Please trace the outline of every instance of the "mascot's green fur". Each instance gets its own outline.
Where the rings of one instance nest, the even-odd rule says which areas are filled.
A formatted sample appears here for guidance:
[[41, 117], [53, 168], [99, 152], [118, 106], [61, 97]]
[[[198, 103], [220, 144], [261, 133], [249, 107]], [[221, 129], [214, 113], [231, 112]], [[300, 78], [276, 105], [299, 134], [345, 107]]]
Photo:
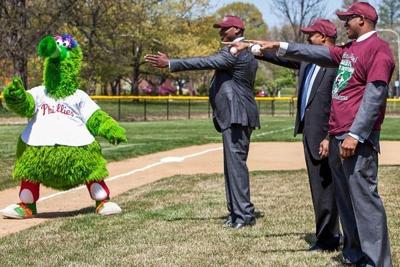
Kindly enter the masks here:
[[[25, 144], [20, 138], [17, 148], [17, 159], [13, 174], [14, 179], [36, 182], [55, 189], [64, 190], [78, 186], [91, 181], [103, 180], [108, 174], [106, 167], [106, 162], [101, 153], [100, 145], [95, 141], [89, 145], [81, 146], [67, 146], [63, 145], [47, 146], [32, 146]], [[45, 58], [44, 69], [44, 83], [46, 94], [55, 99], [63, 99], [74, 94], [79, 86], [79, 77], [82, 60], [82, 52], [79, 46], [75, 45], [72, 49], [62, 43], [58, 44], [53, 36], [47, 36], [41, 40], [38, 46], [38, 55]], [[5, 88], [3, 94], [8, 108], [20, 115], [35, 120], [35, 101], [31, 94], [26, 92], [20, 78], [14, 78], [11, 84]], [[101, 136], [107, 139], [110, 143], [115, 144], [126, 141], [125, 130], [105, 112], [99, 109], [91, 115], [86, 124], [87, 128], [93, 136]]]

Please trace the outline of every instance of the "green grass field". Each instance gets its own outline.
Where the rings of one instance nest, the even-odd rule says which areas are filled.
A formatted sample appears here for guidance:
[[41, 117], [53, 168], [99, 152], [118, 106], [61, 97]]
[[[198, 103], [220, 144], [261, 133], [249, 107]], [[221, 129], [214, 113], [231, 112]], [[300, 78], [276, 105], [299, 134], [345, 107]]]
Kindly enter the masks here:
[[[109, 144], [102, 138], [98, 139], [102, 145], [104, 154], [107, 160], [111, 161], [129, 158], [156, 152], [164, 151], [180, 147], [210, 143], [221, 142], [221, 137], [214, 129], [211, 120], [206, 119], [202, 120], [190, 120], [156, 121], [141, 122], [121, 123], [127, 129], [128, 143], [122, 144], [118, 146], [113, 146]], [[17, 184], [10, 179], [13, 164], [15, 160], [15, 150], [17, 139], [24, 127], [23, 125], [13, 126], [0, 125], [0, 190]], [[293, 129], [294, 117], [272, 117], [262, 116], [262, 128], [253, 132], [252, 141], [256, 142], [271, 141], [300, 141], [302, 136], [293, 137]], [[400, 140], [400, 118], [386, 118], [381, 136], [383, 140]]]
[[[257, 207], [258, 221], [256, 227], [235, 231], [222, 227], [221, 223], [226, 214], [224, 194], [223, 178], [221, 174], [172, 177], [131, 191], [114, 199], [125, 209], [123, 214], [107, 218], [95, 216], [93, 208], [87, 208], [50, 221], [28, 230], [0, 239], [0, 266], [138, 266], [308, 266], [339, 266], [340, 253], [310, 253], [306, 250], [314, 240], [314, 222], [308, 183], [305, 170], [280, 172], [255, 172], [251, 174], [252, 200]], [[107, 160], [119, 160], [180, 147], [221, 141], [220, 135], [216, 133], [210, 120], [183, 120], [122, 123], [127, 130], [129, 142], [115, 147], [100, 139]], [[398, 192], [400, 167], [381, 167], [380, 172], [380, 193], [385, 202], [389, 221], [394, 266], [400, 265], [400, 221], [398, 214], [400, 199]], [[16, 141], [24, 126], [4, 126], [0, 127], [0, 189], [16, 185], [10, 178], [14, 157]], [[300, 141], [301, 137], [293, 137], [293, 117], [268, 117], [262, 116], [262, 129], [253, 132], [253, 142], [270, 141]], [[398, 140], [400, 135], [399, 118], [386, 118], [382, 134], [382, 140]]]
[[[102, 138], [98, 139], [102, 145], [104, 154], [107, 160], [111, 161], [116, 160], [120, 160], [156, 152], [164, 151], [180, 147], [203, 144], [221, 141], [221, 137], [214, 129], [211, 120], [205, 119], [203, 120], [190, 120], [158, 121], [123, 123], [121, 124], [127, 129], [128, 142], [117, 146], [110, 145]], [[18, 137], [25, 126], [6, 126], [2, 125], [0, 129], [0, 190], [17, 184], [10, 179], [13, 162], [15, 161], [15, 148]], [[262, 141], [285, 140], [289, 141], [300, 140], [299, 138], [293, 138], [292, 129], [293, 118], [289, 117], [284, 117], [280, 118], [264, 118], [262, 122], [262, 129], [254, 132], [253, 141]]]
[[[340, 266], [340, 252], [330, 253], [307, 252], [308, 247], [314, 242], [314, 226], [311, 199], [305, 171], [282, 171], [278, 172], [251, 172], [252, 202], [256, 205], [257, 219], [256, 226], [239, 230], [228, 229], [222, 226], [223, 219], [226, 214], [223, 179], [222, 174], [171, 177], [130, 191], [115, 198], [124, 210], [123, 214], [110, 217], [100, 217], [93, 214], [94, 208], [86, 208], [60, 218], [55, 218], [36, 227], [0, 239], [0, 266], [202, 266], [294, 266], [313, 267]], [[398, 192], [400, 167], [381, 167], [380, 172], [380, 194], [384, 200], [388, 217], [393, 258], [393, 266], [400, 266], [400, 220], [398, 213], [400, 198]]]

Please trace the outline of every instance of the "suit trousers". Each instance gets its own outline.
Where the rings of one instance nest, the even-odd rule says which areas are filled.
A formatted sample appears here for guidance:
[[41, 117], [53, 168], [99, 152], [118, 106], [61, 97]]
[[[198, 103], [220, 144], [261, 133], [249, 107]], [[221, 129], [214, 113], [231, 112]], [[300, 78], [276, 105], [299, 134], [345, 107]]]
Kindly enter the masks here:
[[228, 210], [232, 218], [234, 223], [248, 223], [254, 219], [254, 206], [251, 202], [250, 197], [250, 193], [249, 174], [246, 161], [248, 156], [250, 141], [252, 131], [251, 127], [234, 124], [222, 131], [224, 162], [224, 169], [225, 185], [227, 205]]
[[361, 262], [366, 266], [387, 267], [392, 266], [390, 248], [387, 225], [387, 220], [383, 204], [377, 190], [378, 154], [369, 143], [358, 143], [356, 150], [355, 155], [346, 159], [340, 158], [340, 146], [342, 141], [332, 137], [330, 141], [329, 161], [331, 168], [336, 192], [339, 214], [344, 234], [343, 255], [344, 258], [354, 263]]
[[303, 141], [304, 151], [310, 187], [315, 216], [316, 232], [317, 244], [325, 249], [329, 249], [338, 248], [340, 239], [338, 210], [336, 204], [335, 191], [330, 168], [328, 161], [328, 158], [322, 159], [314, 159], [305, 138], [303, 136]]

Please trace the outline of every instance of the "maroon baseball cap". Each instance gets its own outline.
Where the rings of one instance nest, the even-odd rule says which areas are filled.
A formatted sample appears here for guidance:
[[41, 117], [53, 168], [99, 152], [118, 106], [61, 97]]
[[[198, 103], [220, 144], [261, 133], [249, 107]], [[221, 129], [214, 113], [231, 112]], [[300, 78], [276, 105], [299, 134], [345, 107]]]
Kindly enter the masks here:
[[337, 11], [336, 13], [340, 20], [344, 20], [345, 21], [349, 16], [356, 15], [362, 16], [374, 22], [377, 22], [378, 18], [378, 14], [373, 6], [366, 2], [357, 2], [349, 6], [348, 11], [341, 11], [343, 12]]
[[330, 20], [319, 18], [317, 18], [310, 26], [301, 28], [302, 33], [311, 33], [318, 32], [330, 37], [336, 38], [337, 34], [336, 26]]
[[245, 29], [244, 24], [244, 23], [239, 17], [231, 15], [226, 15], [221, 22], [217, 23], [212, 26], [215, 28], [225, 28], [234, 27], [239, 28], [243, 30]]

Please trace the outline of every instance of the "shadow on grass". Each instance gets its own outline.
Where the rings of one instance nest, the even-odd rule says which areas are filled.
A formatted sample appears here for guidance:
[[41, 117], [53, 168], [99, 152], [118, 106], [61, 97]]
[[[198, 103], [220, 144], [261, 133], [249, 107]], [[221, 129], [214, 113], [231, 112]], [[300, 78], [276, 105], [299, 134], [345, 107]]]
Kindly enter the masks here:
[[295, 232], [286, 232], [284, 233], [280, 233], [268, 234], [264, 237], [279, 237], [296, 236], [304, 236], [304, 240], [308, 243], [310, 244], [314, 242], [315, 242], [315, 236], [313, 233]]
[[47, 212], [39, 213], [34, 217], [37, 218], [50, 219], [55, 218], [59, 218], [74, 217], [78, 215], [93, 213], [95, 212], [95, 209], [92, 207], [88, 207], [73, 211], [65, 211]]
[[261, 251], [258, 252], [265, 253], [279, 253], [296, 252], [306, 252], [309, 250], [307, 249], [273, 249], [269, 250], [265, 250]]
[[[314, 244], [316, 240], [315, 238], [315, 234], [311, 233], [297, 232], [285, 232], [287, 233], [267, 234], [266, 237], [278, 238], [292, 236], [299, 236], [300, 239], [304, 239], [308, 244], [310, 246]], [[305, 249], [301, 248], [303, 249], [269, 249], [258, 252], [265, 253], [278, 253], [297, 252], [306, 252], [310, 249]]]
[[[185, 221], [183, 220], [191, 221], [195, 221], [220, 220], [224, 220], [226, 219], [228, 215], [224, 215], [226, 216], [212, 217], [178, 217], [167, 219], [164, 220], [170, 222], [175, 221]], [[256, 219], [263, 218], [264, 216], [264, 214], [265, 213], [256, 211], [254, 214]]]

